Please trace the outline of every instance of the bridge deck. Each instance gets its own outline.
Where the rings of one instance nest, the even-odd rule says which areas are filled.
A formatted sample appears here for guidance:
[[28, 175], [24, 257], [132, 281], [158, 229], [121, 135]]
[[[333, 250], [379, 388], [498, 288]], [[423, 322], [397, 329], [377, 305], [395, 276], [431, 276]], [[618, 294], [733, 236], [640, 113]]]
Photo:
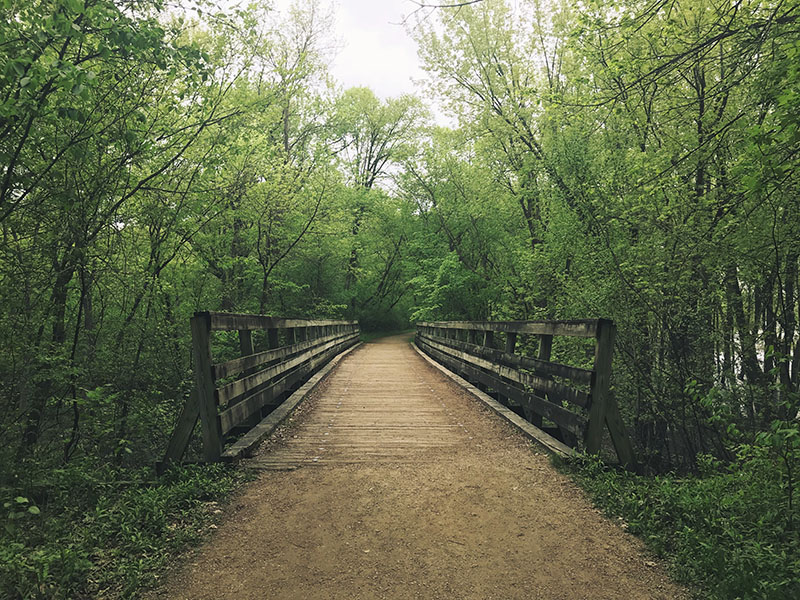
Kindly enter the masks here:
[[283, 446], [264, 453], [253, 462], [253, 466], [268, 469], [288, 469], [300, 466], [353, 463], [409, 463], [441, 459], [441, 454], [427, 451], [467, 445], [469, 438], [463, 426], [442, 398], [442, 391], [433, 387], [427, 369], [423, 369], [407, 343], [377, 343], [360, 352], [357, 360], [345, 360], [326, 384], [325, 392], [316, 398], [313, 409], [298, 427], [294, 429]]
[[406, 337], [385, 339], [362, 347], [345, 358], [277, 439], [270, 442], [252, 464], [265, 472], [234, 503], [210, 543], [198, 551], [156, 596], [198, 599], [460, 598], [627, 599], [681, 598], [685, 593], [669, 581], [662, 568], [645, 555], [640, 544], [619, 526], [602, 517], [570, 482], [551, 468], [546, 456], [536, 453], [520, 435], [416, 355]]

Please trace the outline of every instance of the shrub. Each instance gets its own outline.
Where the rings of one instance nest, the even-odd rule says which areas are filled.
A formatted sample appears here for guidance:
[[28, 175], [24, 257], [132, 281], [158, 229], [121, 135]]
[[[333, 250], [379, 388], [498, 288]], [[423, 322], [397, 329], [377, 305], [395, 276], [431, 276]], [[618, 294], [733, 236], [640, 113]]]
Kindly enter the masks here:
[[593, 458], [576, 459], [565, 467], [607, 514], [624, 519], [630, 531], [643, 539], [654, 552], [670, 561], [677, 579], [703, 588], [703, 597], [725, 599], [737, 598], [782, 599], [800, 596], [800, 538], [792, 526], [793, 520], [788, 506], [780, 469], [761, 445], [740, 449], [740, 460], [725, 467], [708, 456], [700, 456], [701, 474], [681, 477], [670, 475], [651, 477], [637, 475], [610, 467]]

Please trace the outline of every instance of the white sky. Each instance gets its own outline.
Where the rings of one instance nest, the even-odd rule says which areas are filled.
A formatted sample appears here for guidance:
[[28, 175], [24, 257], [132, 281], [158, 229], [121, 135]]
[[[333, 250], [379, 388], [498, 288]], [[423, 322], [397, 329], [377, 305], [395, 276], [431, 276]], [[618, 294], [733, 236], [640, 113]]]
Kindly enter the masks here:
[[336, 0], [337, 37], [343, 44], [343, 48], [335, 60], [332, 71], [334, 76], [345, 87], [364, 85], [371, 88], [380, 98], [394, 97], [404, 93], [416, 92], [412, 79], [420, 80], [424, 74], [420, 67], [415, 44], [401, 23], [404, 15], [414, 10], [414, 5], [406, 0]]
[[[331, 36], [339, 48], [331, 65], [331, 75], [343, 89], [359, 86], [369, 87], [381, 100], [408, 93], [415, 94], [424, 100], [437, 124], [452, 127], [456, 124], [454, 120], [443, 112], [433, 99], [424, 95], [422, 85], [415, 85], [414, 81], [419, 82], [426, 76], [420, 65], [415, 44], [402, 20], [420, 7], [411, 0], [320, 0], [320, 8], [324, 11], [332, 7], [335, 23], [335, 30]], [[303, 0], [215, 0], [220, 7], [245, 6], [251, 2], [265, 2], [283, 15], [291, 5], [296, 3], [302, 6]]]
[[[336, 25], [335, 37], [342, 47], [332, 63], [332, 75], [345, 88], [360, 86], [370, 87], [380, 98], [395, 97], [405, 93], [414, 93], [418, 91], [411, 79], [421, 79], [424, 74], [419, 65], [415, 44], [401, 24], [404, 16], [412, 12], [417, 7], [408, 0], [322, 0], [323, 7], [330, 4], [334, 9]], [[294, 0], [272, 0], [276, 10], [282, 10], [292, 4]]]

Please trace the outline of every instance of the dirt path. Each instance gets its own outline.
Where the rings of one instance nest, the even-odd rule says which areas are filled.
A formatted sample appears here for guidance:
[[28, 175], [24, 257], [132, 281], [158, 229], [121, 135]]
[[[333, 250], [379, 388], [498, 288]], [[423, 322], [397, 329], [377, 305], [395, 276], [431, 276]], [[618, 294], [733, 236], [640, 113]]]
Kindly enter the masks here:
[[436, 599], [669, 599], [683, 597], [683, 591], [668, 580], [662, 568], [645, 555], [639, 542], [599, 514], [576, 487], [550, 467], [547, 456], [535, 453], [521, 436], [417, 356], [404, 336], [366, 345], [349, 355], [314, 394], [282, 441], [270, 443], [253, 462], [265, 472], [235, 502], [210, 544], [196, 551], [155, 597], [198, 599]]

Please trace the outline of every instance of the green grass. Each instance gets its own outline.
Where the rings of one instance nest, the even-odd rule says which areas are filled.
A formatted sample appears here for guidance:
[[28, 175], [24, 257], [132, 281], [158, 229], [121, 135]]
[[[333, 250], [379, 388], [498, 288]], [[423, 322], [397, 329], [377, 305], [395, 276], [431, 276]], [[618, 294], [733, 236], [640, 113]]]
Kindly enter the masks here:
[[0, 535], [0, 599], [33, 599], [132, 598], [142, 588], [153, 584], [172, 556], [182, 549], [198, 543], [209, 531], [219, 512], [218, 505], [245, 479], [241, 473], [221, 465], [176, 467], [157, 479], [149, 468], [134, 469], [84, 463], [40, 473], [37, 485], [25, 490], [0, 489], [5, 515], [5, 525]]
[[800, 539], [793, 523], [797, 522], [796, 508], [789, 514], [784, 486], [778, 467], [765, 461], [751, 460], [724, 467], [709, 461], [703, 475], [680, 476], [672, 475], [653, 477], [636, 475], [606, 466], [592, 458], [557, 464], [575, 479], [607, 515], [624, 519], [630, 532], [643, 539], [652, 551], [670, 562], [676, 579], [699, 590], [696, 597], [707, 599], [756, 599], [781, 600], [800, 597]]

